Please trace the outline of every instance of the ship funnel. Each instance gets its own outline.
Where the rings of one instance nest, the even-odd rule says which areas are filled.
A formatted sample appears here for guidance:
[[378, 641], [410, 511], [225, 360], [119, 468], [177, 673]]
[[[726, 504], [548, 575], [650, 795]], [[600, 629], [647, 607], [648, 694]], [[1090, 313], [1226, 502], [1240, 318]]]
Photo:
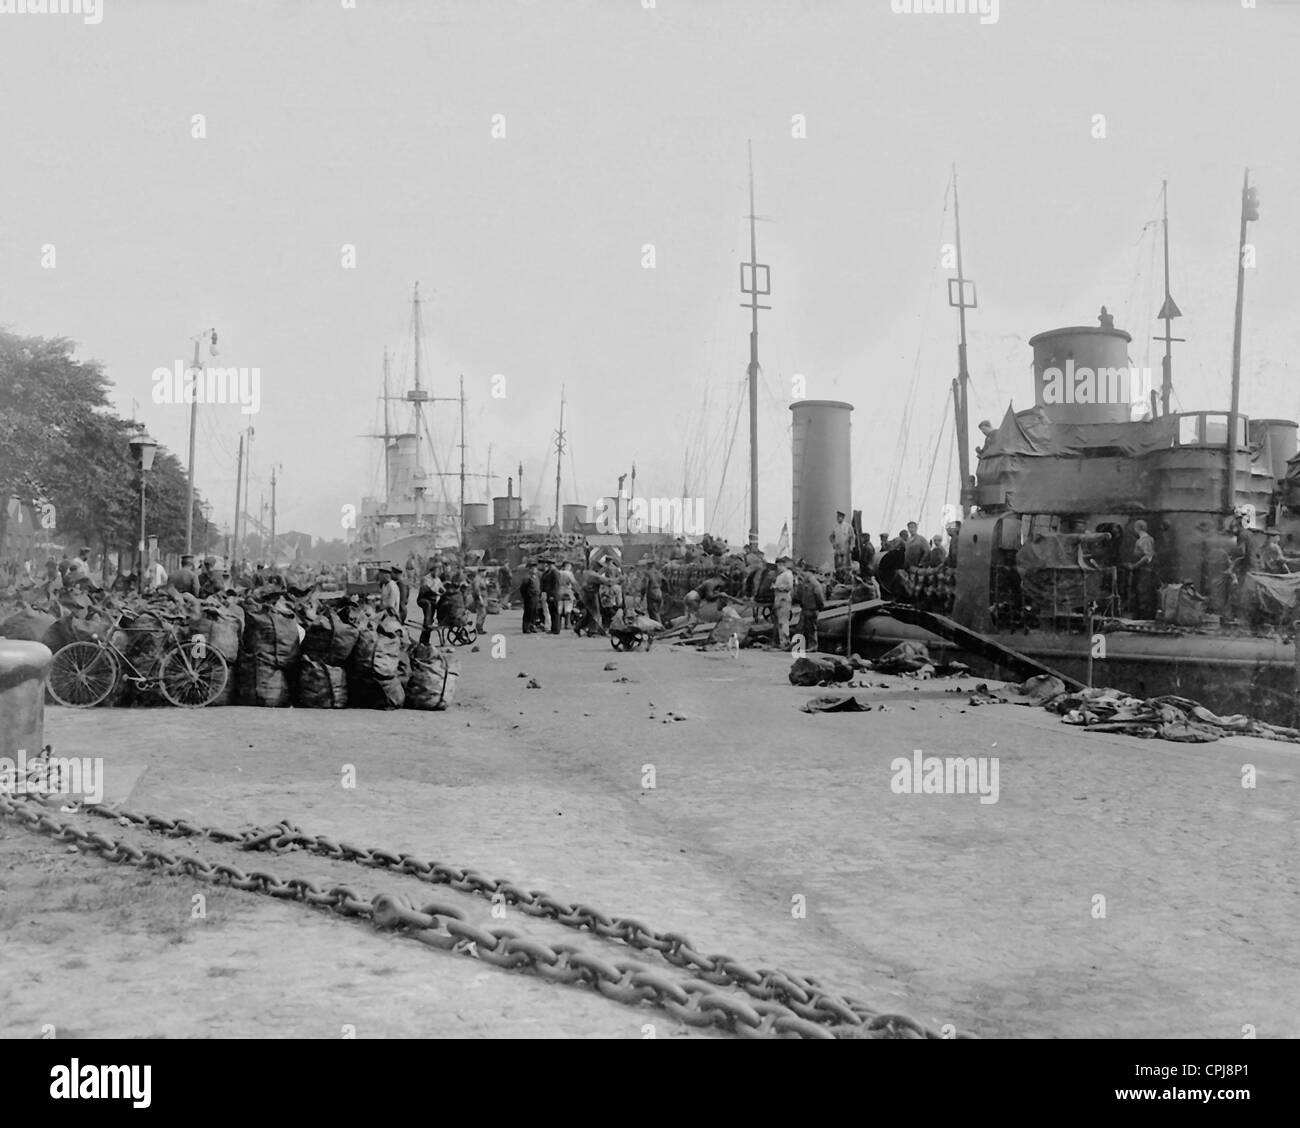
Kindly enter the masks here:
[[851, 476], [850, 423], [853, 406], [846, 402], [822, 400], [804, 400], [792, 404], [793, 476], [791, 555], [796, 559], [803, 558], [810, 565], [832, 567], [833, 551], [829, 538], [839, 510], [851, 517]]
[[1131, 334], [1113, 327], [1113, 319], [1102, 306], [1098, 326], [1062, 328], [1038, 334], [1028, 341], [1033, 351], [1035, 403], [1052, 423], [1077, 424], [1127, 422], [1133, 418], [1133, 405], [1145, 407], [1152, 385], [1150, 370], [1132, 368], [1127, 357]]

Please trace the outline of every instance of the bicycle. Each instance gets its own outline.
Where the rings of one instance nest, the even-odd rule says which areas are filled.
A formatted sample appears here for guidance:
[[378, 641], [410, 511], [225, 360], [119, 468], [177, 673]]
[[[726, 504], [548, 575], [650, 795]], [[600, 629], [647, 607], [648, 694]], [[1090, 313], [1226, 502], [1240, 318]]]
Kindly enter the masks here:
[[[177, 626], [163, 625], [168, 642], [161, 653], [142, 670], [109, 639], [94, 635], [91, 640], [70, 643], [55, 654], [47, 680], [47, 690], [56, 703], [70, 708], [89, 708], [100, 704], [114, 693], [123, 677], [141, 693], [157, 689], [171, 705], [184, 708], [200, 708], [209, 705], [223, 693], [229, 677], [229, 666], [223, 655], [209, 646], [204, 635], [195, 634], [186, 642], [181, 640]], [[121, 628], [119, 619], [113, 623], [112, 632], [138, 630], [144, 628]]]

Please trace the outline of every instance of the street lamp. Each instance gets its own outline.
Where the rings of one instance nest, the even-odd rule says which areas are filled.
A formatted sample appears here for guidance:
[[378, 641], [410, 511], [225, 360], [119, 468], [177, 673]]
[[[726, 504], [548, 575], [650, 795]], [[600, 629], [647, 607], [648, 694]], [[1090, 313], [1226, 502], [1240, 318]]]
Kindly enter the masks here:
[[131, 454], [140, 467], [140, 524], [138, 582], [139, 592], [144, 593], [144, 561], [146, 538], [145, 509], [145, 483], [147, 473], [151, 470], [158, 445], [143, 428], [130, 443]]

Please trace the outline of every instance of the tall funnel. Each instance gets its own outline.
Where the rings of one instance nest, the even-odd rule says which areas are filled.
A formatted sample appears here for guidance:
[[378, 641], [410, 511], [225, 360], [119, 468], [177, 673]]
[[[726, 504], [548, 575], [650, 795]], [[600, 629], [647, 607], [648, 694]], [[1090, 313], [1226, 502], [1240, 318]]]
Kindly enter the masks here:
[[851, 475], [850, 430], [852, 405], [846, 402], [822, 400], [805, 400], [789, 405], [793, 415], [793, 478], [791, 554], [796, 560], [802, 557], [809, 565], [831, 567], [833, 563], [833, 549], [829, 540], [839, 510], [851, 516]]
[[1051, 422], [1065, 424], [1084, 424], [1126, 422], [1132, 417], [1134, 405], [1141, 411], [1153, 386], [1150, 371], [1131, 367], [1128, 358], [1129, 333], [1113, 328], [1113, 321], [1103, 308], [1099, 326], [1068, 327], [1041, 333], [1029, 339], [1033, 354], [1035, 402]]

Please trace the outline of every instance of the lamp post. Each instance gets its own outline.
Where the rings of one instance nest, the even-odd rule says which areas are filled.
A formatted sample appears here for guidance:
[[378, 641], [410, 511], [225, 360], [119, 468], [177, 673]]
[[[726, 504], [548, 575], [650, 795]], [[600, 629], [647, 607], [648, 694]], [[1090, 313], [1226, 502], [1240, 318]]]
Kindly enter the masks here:
[[145, 514], [146, 492], [145, 483], [147, 474], [152, 467], [158, 444], [143, 429], [130, 443], [131, 454], [140, 467], [140, 514], [139, 565], [137, 573], [139, 580], [139, 592], [144, 593], [144, 563], [146, 539], [146, 519]]

